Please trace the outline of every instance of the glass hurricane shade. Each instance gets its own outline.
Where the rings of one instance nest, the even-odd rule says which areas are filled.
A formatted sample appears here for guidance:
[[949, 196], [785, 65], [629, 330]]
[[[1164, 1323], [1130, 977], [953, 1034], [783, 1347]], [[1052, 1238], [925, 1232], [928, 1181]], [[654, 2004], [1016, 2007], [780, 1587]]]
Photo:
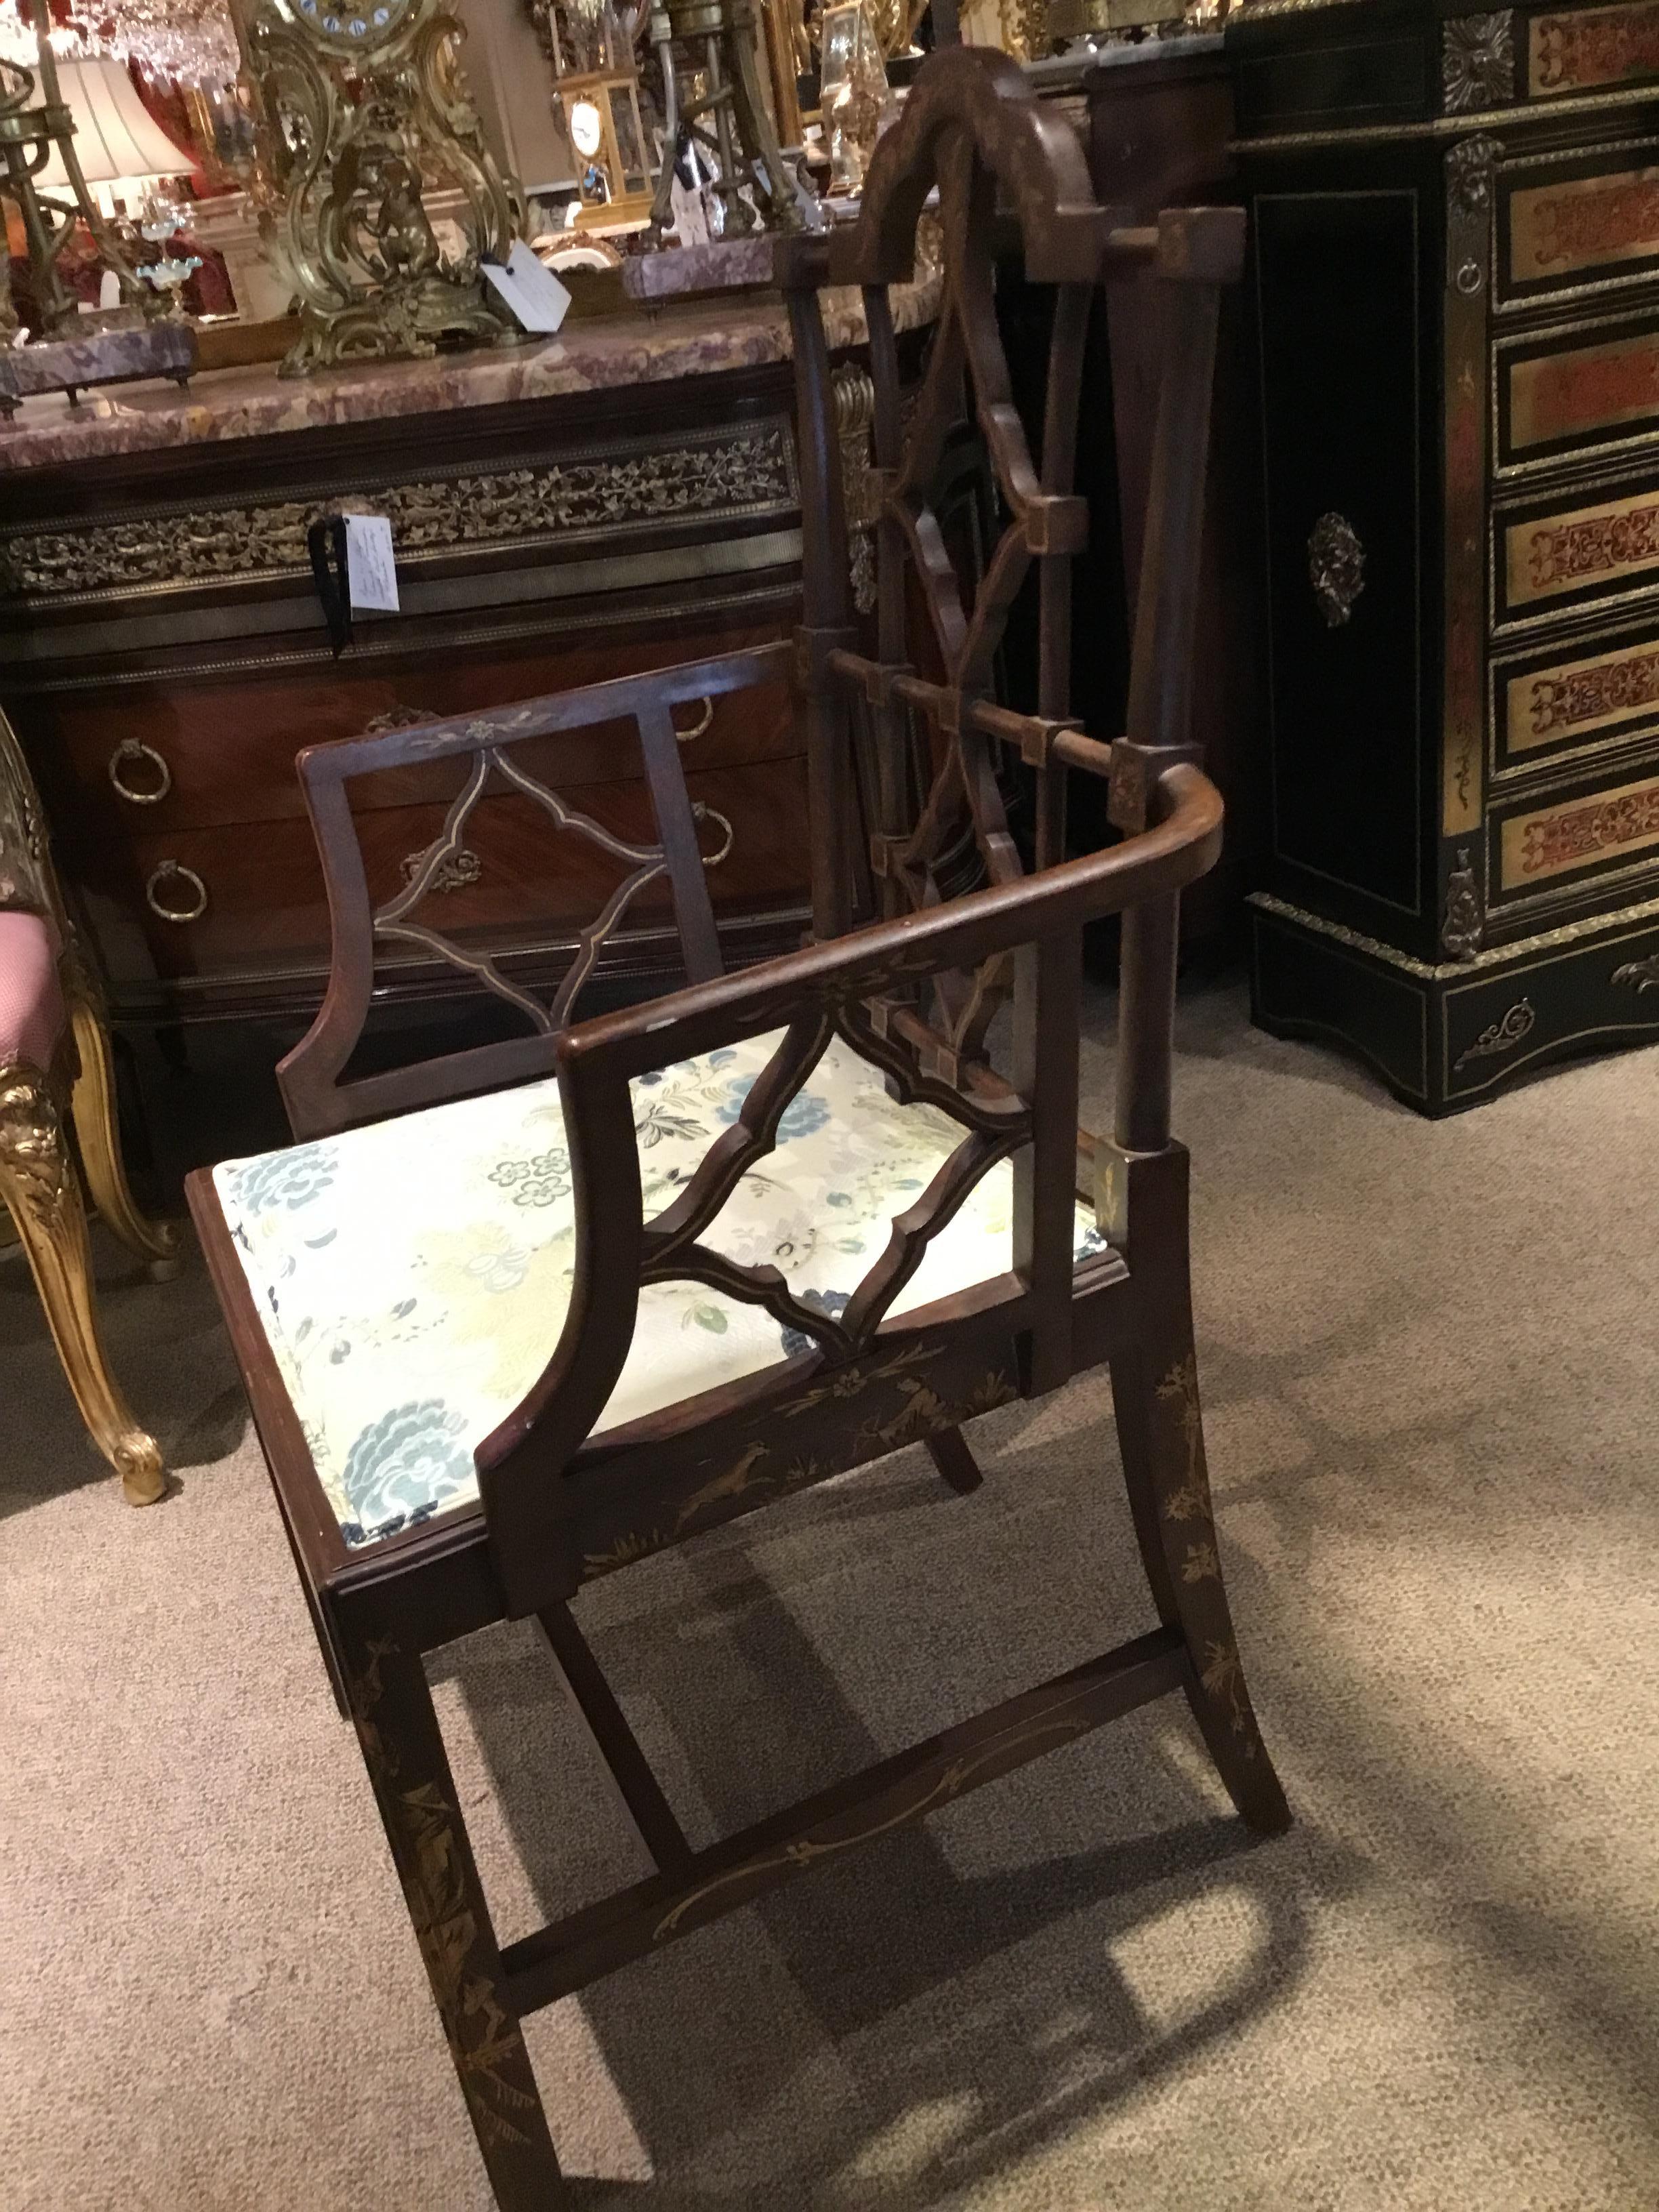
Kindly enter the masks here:
[[[88, 185], [106, 213], [111, 212], [116, 195], [131, 200], [155, 179], [188, 175], [198, 165], [170, 139], [148, 111], [124, 64], [106, 56], [85, 59], [59, 59], [57, 67], [62, 96], [76, 122], [75, 149]], [[56, 145], [36, 182], [44, 191], [66, 192], [70, 184]]]

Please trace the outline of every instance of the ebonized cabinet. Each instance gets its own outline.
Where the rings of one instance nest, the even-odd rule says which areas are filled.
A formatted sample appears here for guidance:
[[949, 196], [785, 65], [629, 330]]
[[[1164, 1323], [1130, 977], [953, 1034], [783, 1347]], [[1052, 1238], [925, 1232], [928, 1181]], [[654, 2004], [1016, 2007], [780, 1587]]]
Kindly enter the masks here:
[[1659, 0], [1459, 13], [1411, 0], [1267, 1], [1230, 19], [1226, 37], [1251, 234], [1266, 529], [1268, 764], [1265, 888], [1251, 897], [1255, 1013], [1272, 1031], [1336, 1038], [1364, 1055], [1400, 1096], [1436, 1115], [1480, 1101], [1512, 1078], [1570, 1053], [1659, 1033]]

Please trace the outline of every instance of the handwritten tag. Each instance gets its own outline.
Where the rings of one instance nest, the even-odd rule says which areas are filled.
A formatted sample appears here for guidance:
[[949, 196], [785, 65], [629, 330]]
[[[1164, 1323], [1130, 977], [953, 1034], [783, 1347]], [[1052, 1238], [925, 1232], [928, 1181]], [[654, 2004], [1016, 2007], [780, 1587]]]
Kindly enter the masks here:
[[671, 181], [671, 208], [673, 228], [680, 246], [685, 247], [706, 245], [711, 241], [707, 210], [702, 190], [698, 188], [688, 189], [676, 171]]
[[349, 592], [351, 607], [367, 611], [398, 612], [399, 604], [391, 523], [386, 517], [347, 514], [343, 518], [346, 526]]
[[505, 265], [487, 261], [480, 264], [483, 274], [525, 331], [540, 334], [556, 333], [570, 303], [571, 295], [552, 271], [547, 269], [523, 240], [515, 239]]

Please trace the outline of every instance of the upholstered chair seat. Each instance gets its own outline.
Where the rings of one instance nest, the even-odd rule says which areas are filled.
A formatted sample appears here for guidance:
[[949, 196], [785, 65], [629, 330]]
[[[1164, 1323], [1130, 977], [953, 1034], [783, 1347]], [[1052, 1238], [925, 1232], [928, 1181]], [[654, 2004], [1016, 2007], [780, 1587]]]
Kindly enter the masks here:
[[[356, 1548], [477, 1497], [475, 1449], [529, 1393], [564, 1322], [575, 1267], [576, 1233], [569, 1155], [557, 1084], [552, 1079], [428, 1109], [216, 1168], [213, 1178], [258, 1314], [347, 1544]], [[807, 1305], [838, 1316], [889, 1240], [893, 1218], [926, 1190], [962, 1135], [939, 1109], [894, 1102], [878, 1070], [836, 1039], [782, 1118], [775, 1151], [739, 1182], [708, 1233], [711, 1245], [741, 1262], [774, 1265]], [[684, 1278], [645, 1288], [630, 1354], [599, 1428], [612, 1429], [808, 1351], [810, 1341], [759, 1308]], [[710, 1144], [735, 1122], [743, 1101], [781, 1038], [775, 1031], [656, 1072], [631, 1085], [647, 1218], [655, 1218], [681, 1194]], [[1006, 1273], [1012, 1264], [1013, 1169], [1005, 1160], [978, 1182], [894, 1304], [896, 1316]], [[1077, 1206], [1073, 1250], [1079, 1260], [1104, 1249], [1091, 1206]]]

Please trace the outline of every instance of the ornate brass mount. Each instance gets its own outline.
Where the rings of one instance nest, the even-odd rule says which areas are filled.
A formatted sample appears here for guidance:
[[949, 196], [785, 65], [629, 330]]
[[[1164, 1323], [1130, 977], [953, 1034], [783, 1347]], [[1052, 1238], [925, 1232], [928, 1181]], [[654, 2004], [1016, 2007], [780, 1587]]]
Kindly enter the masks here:
[[1442, 73], [1443, 108], [1448, 114], [1491, 108], [1513, 100], [1515, 90], [1515, 52], [1512, 10], [1462, 15], [1446, 21], [1443, 31]]
[[[261, 169], [261, 227], [269, 255], [299, 300], [302, 336], [281, 366], [282, 374], [301, 374], [356, 359], [432, 355], [440, 343], [498, 343], [512, 333], [505, 312], [492, 303], [480, 273], [480, 259], [504, 260], [524, 216], [519, 185], [502, 176], [487, 149], [459, 64], [462, 25], [440, 0], [362, 0], [362, 13], [347, 0], [231, 0], [243, 64], [240, 81], [255, 118]], [[466, 201], [465, 245], [459, 255], [445, 252], [422, 206], [422, 193], [441, 184], [459, 186]]]
[[1650, 990], [1659, 989], [1659, 955], [1651, 955], [1644, 958], [1619, 965], [1613, 971], [1610, 980], [1613, 986], [1632, 988], [1638, 997]]
[[1364, 588], [1364, 550], [1351, 524], [1340, 514], [1331, 510], [1319, 518], [1310, 536], [1308, 547], [1310, 579], [1316, 602], [1328, 626], [1334, 629], [1349, 622], [1353, 605]]
[[1470, 1062], [1479, 1059], [1501, 1056], [1516, 1048], [1535, 1026], [1535, 1012], [1529, 999], [1523, 997], [1509, 1007], [1500, 1019], [1488, 1025], [1453, 1063], [1453, 1073], [1459, 1073]]
[[1471, 848], [1466, 846], [1457, 848], [1455, 866], [1449, 873], [1441, 933], [1442, 946], [1453, 959], [1471, 960], [1480, 950], [1485, 920], [1481, 892], [1470, 858]]

